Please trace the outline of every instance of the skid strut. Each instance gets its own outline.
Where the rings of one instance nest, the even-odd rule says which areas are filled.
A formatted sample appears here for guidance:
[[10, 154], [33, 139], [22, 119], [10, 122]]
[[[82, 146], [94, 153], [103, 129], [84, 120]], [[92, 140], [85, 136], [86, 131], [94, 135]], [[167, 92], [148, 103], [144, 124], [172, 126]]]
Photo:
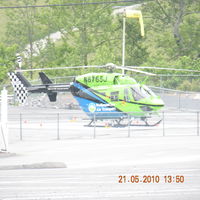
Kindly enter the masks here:
[[[130, 125], [129, 123], [124, 123], [123, 125], [122, 121], [124, 120], [123, 118], [112, 120], [112, 122], [110, 123], [108, 123], [110, 127], [120, 128], [130, 126], [134, 126], [149, 127], [153, 127], [159, 125], [161, 123], [162, 119], [160, 119], [160, 120], [156, 122], [151, 124], [148, 122], [148, 118], [143, 117], [142, 119], [141, 117], [141, 121], [145, 123], [141, 124], [136, 123], [135, 125], [131, 120], [130, 123], [131, 121]], [[95, 125], [97, 124], [93, 125], [92, 123], [94, 122], [94, 118], [93, 120], [92, 118], [88, 125], [84, 125], [88, 127], [95, 127], [93, 126], [102, 127], [106, 127], [103, 125]]]

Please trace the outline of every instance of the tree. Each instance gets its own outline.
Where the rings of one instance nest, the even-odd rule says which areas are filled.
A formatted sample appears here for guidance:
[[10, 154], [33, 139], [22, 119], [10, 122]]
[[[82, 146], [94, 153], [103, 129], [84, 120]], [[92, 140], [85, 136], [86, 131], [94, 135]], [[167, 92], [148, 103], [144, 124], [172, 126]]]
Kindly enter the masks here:
[[164, 57], [162, 58], [175, 61], [182, 56], [189, 56], [194, 59], [198, 57], [198, 41], [200, 36], [199, 25], [200, 16], [199, 15], [199, 2], [194, 0], [157, 0], [147, 3], [144, 7], [144, 11], [148, 17], [146, 20], [149, 34], [147, 39], [151, 42], [149, 45], [155, 49], [149, 48], [152, 53], [157, 51], [159, 55]]
[[[120, 26], [116, 19], [113, 22], [113, 16], [111, 15], [112, 9], [111, 5], [91, 5], [87, 6], [81, 5], [82, 6], [68, 7], [62, 7], [44, 8], [37, 16], [38, 23], [44, 25], [42, 30], [46, 30], [47, 36], [53, 32], [58, 32], [62, 34], [62, 38], [56, 42], [51, 40], [49, 36], [45, 49], [40, 49], [40, 53], [35, 57], [33, 57], [33, 62], [36, 66], [45, 67], [88, 65], [88, 64], [101, 65], [110, 62], [119, 61], [119, 56], [121, 64], [121, 36], [118, 31]], [[57, 0], [49, 1], [49, 4], [56, 4], [61, 2]], [[69, 1], [65, 1], [60, 3], [65, 3]], [[57, 75], [59, 72], [55, 71]]]
[[[111, 14], [112, 10], [111, 6], [107, 5], [81, 5], [76, 7], [66, 8], [54, 8], [54, 17], [56, 17], [58, 23], [56, 25], [64, 35], [63, 40], [63, 44], [67, 46], [68, 48], [72, 49], [74, 55], [76, 59], [72, 64], [79, 65], [87, 65], [94, 61], [96, 56], [96, 52], [101, 52], [100, 50], [103, 46], [112, 44], [111, 41], [114, 40], [114, 36], [112, 27], [113, 27]], [[86, 2], [93, 2], [90, 0]]]
[[[46, 33], [43, 33], [43, 28], [42, 24], [38, 23], [38, 15], [39, 11], [35, 8], [22, 8], [20, 9], [15, 9], [7, 10], [7, 15], [9, 20], [7, 24], [7, 35], [5, 43], [9, 45], [11, 45], [16, 44], [18, 48], [18, 53], [25, 56], [24, 57], [23, 61], [24, 60], [25, 64], [28, 68], [32, 69], [34, 64], [33, 61], [33, 57], [35, 53], [35, 50], [33, 46], [34, 41], [43, 37]], [[36, 5], [38, 1], [39, 0], [18, 0], [17, 2], [19, 6], [22, 5]]]
[[16, 50], [16, 46], [13, 46], [7, 47], [2, 44], [0, 44], [0, 80], [1, 84], [4, 80], [7, 80], [7, 73], [12, 70], [14, 69], [15, 62], [16, 56], [15, 58]]

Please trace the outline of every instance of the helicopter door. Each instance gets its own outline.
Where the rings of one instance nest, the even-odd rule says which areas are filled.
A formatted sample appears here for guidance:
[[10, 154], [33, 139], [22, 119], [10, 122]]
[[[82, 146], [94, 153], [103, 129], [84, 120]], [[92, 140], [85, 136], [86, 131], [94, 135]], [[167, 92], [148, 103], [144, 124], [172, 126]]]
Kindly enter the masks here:
[[129, 90], [130, 89], [126, 88], [124, 90], [124, 98], [125, 102], [130, 102], [130, 95]]

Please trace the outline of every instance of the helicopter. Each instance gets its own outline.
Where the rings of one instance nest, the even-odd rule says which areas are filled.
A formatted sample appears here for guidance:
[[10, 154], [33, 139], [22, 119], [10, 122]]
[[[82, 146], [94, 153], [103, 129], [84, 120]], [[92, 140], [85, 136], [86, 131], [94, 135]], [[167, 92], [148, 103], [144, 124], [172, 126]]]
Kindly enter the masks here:
[[[135, 119], [139, 119], [144, 122], [141, 126], [154, 126], [159, 124], [162, 120], [160, 120], [151, 125], [148, 121], [154, 114], [158, 115], [160, 110], [164, 107], [164, 101], [147, 86], [142, 83], [137, 82], [135, 79], [123, 73], [112, 72], [114, 68], [124, 70], [137, 72], [146, 74], [147, 75], [155, 76], [156, 74], [139, 70], [138, 68], [148, 69], [148, 67], [133, 67], [117, 66], [113, 64], [108, 64], [104, 66], [81, 66], [85, 68], [90, 67], [106, 67], [110, 69], [110, 72], [89, 73], [82, 75], [76, 76], [71, 83], [59, 84], [54, 84], [44, 72], [38, 72], [42, 83], [41, 85], [33, 85], [23, 76], [21, 72], [31, 70], [18, 70], [15, 72], [8, 73], [15, 93], [20, 103], [23, 104], [26, 100], [29, 93], [45, 93], [48, 95], [50, 102], [56, 102], [58, 92], [65, 92], [70, 91], [79, 104], [80, 108], [88, 115], [91, 120], [88, 126], [90, 126], [97, 120], [112, 120], [115, 122], [114, 126], [120, 126], [122, 121], [128, 118]], [[42, 69], [35, 69], [35, 71], [40, 70], [48, 70], [53, 68], [46, 68]], [[80, 66], [75, 67], [64, 67], [67, 68], [80, 68]], [[178, 70], [173, 68], [167, 70]], [[151, 70], [154, 67], [150, 67]], [[57, 67], [52, 69], [58, 69]], [[189, 70], [193, 71], [197, 72], [194, 70]]]

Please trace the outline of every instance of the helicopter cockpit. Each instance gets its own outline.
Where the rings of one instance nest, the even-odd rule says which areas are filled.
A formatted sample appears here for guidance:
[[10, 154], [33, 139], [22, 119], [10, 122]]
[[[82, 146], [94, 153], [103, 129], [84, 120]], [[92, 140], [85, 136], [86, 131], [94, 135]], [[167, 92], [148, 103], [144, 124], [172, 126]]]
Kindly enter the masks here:
[[[134, 85], [130, 87], [130, 91], [132, 96], [135, 101], [138, 101], [145, 98], [148, 98], [154, 96], [152, 97], [156, 97], [155, 93], [149, 88], [147, 86], [143, 85], [142, 86], [138, 84]], [[128, 92], [129, 91], [125, 90], [125, 98], [126, 100], [130, 99], [128, 98], [129, 94], [128, 96]]]

